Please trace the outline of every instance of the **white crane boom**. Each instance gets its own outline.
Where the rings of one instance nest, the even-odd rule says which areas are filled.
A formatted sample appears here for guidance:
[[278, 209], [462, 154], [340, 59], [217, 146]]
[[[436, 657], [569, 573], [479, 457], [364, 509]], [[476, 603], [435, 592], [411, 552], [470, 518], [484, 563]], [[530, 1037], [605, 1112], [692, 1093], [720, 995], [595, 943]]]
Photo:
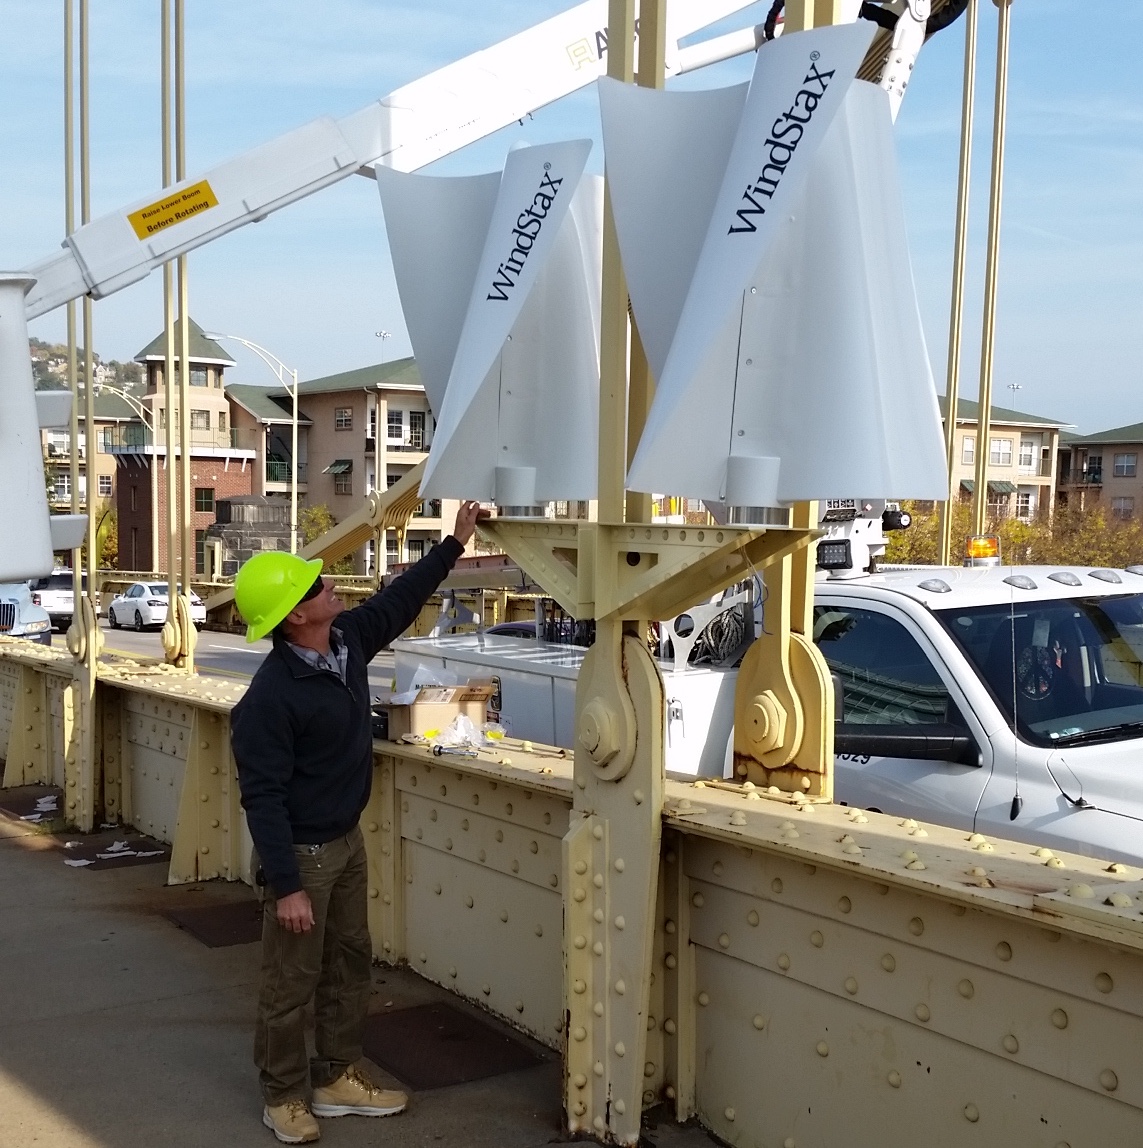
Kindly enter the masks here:
[[[100, 299], [146, 277], [154, 268], [359, 171], [378, 164], [409, 172], [451, 153], [596, 80], [606, 70], [607, 0], [590, 0], [490, 47], [454, 62], [341, 119], [323, 117], [134, 204], [90, 222], [65, 238], [61, 252], [26, 269], [37, 282], [27, 296], [27, 318], [34, 318], [86, 294]], [[678, 40], [749, 5], [749, 0], [670, 0], [668, 15], [668, 72], [679, 71]], [[737, 51], [749, 50], [747, 39]]]

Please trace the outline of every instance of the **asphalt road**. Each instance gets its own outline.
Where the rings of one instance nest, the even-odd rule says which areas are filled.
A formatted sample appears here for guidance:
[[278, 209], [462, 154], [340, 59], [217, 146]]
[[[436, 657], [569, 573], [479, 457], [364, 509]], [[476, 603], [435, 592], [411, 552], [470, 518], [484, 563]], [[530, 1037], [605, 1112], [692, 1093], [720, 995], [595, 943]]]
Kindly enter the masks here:
[[[267, 638], [248, 646], [243, 636], [204, 630], [199, 633], [195, 654], [196, 671], [202, 674], [246, 679], [251, 678], [272, 646]], [[104, 653], [115, 653], [138, 659], [148, 658], [162, 660], [163, 654], [159, 629], [140, 632], [108, 629], [105, 617], [100, 622], [106, 642]], [[391, 651], [382, 651], [371, 664], [369, 671], [370, 686], [375, 692], [388, 689], [394, 674], [394, 657]], [[62, 635], [54, 635], [53, 644], [62, 643]]]

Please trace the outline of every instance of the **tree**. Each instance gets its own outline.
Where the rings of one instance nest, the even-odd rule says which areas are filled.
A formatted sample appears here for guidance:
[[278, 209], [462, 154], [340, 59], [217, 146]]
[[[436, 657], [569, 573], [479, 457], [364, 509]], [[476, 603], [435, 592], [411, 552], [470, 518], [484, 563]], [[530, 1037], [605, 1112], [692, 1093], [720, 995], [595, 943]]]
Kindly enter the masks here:
[[[307, 545], [332, 529], [338, 523], [326, 504], [319, 504], [299, 509], [298, 518], [298, 526], [302, 544]], [[347, 556], [327, 566], [325, 572], [335, 575], [351, 575], [355, 572], [352, 558]]]
[[[1119, 520], [1109, 516], [1106, 508], [1098, 504], [1082, 510], [1066, 506], [1057, 507], [1051, 520], [1044, 515], [1027, 521], [1013, 517], [990, 517], [985, 530], [1000, 537], [1002, 560], [1009, 565], [1077, 565], [1093, 567], [1122, 567], [1143, 562], [1143, 523], [1136, 519]], [[924, 565], [937, 563], [940, 518], [937, 511], [919, 511], [914, 503], [905, 502], [902, 506], [914, 515], [910, 530], [891, 532], [884, 562], [893, 564]], [[970, 504], [957, 502], [953, 507], [953, 545], [950, 561], [958, 565], [963, 557], [963, 542], [971, 533]]]

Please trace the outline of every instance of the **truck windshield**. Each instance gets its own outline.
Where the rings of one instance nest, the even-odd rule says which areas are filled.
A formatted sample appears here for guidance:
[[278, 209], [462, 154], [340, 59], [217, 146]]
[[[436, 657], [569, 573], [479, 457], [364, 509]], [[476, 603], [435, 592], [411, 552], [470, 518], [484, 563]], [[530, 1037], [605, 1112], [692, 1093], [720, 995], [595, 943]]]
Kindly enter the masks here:
[[1035, 745], [1056, 746], [1116, 741], [1143, 736], [1143, 594], [1014, 604], [998, 604], [939, 611], [935, 614], [967, 656], [1021, 737]]

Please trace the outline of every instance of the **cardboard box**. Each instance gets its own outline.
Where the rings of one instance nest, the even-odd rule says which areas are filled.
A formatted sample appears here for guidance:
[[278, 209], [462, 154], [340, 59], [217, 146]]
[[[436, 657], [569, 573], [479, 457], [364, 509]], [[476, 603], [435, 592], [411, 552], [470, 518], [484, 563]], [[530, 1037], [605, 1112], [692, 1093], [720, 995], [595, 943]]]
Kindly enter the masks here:
[[486, 711], [493, 687], [487, 683], [470, 683], [460, 686], [422, 686], [412, 704], [381, 703], [388, 712], [388, 740], [397, 741], [406, 735], [431, 736], [433, 731], [442, 731], [450, 726], [454, 718], [461, 714], [467, 716], [478, 729], [486, 720]]

